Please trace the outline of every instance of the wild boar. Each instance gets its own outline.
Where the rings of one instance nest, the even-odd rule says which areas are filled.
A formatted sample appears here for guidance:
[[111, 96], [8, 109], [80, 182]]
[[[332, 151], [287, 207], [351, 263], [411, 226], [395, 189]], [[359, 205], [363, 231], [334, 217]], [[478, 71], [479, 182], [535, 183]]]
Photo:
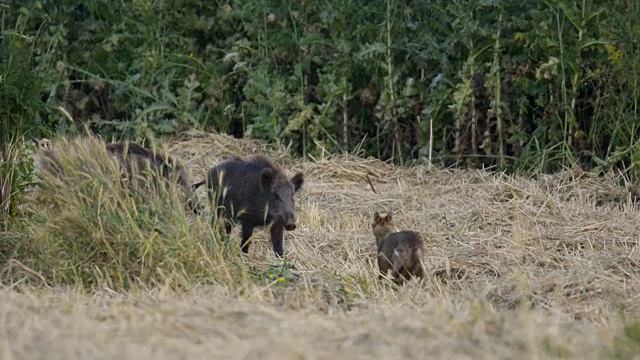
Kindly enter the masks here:
[[[157, 152], [145, 148], [135, 143], [126, 141], [126, 142], [111, 143], [106, 145], [107, 151], [113, 155], [123, 164], [129, 178], [133, 178], [143, 174], [139, 173], [151, 171], [156, 173], [151, 175], [155, 185], [159, 184], [155, 174], [167, 179], [174, 177], [183, 190], [187, 204], [190, 210], [197, 214], [201, 213], [202, 207], [197, 201], [187, 172], [180, 162], [174, 158], [169, 156], [164, 156]], [[146, 181], [143, 175], [139, 180]]]
[[296, 229], [294, 194], [302, 187], [304, 180], [303, 174], [299, 171], [289, 180], [284, 172], [263, 156], [257, 155], [244, 159], [236, 157], [229, 159], [210, 169], [207, 176], [207, 182], [208, 194], [211, 204], [216, 204], [215, 215], [220, 219], [224, 219], [227, 234], [231, 232], [232, 226], [229, 220], [238, 220], [242, 227], [241, 248], [244, 253], [248, 253], [249, 247], [249, 241], [255, 227], [271, 224], [270, 233], [274, 253], [279, 257], [283, 256], [283, 248], [284, 230], [291, 231]]
[[112, 158], [123, 167], [130, 184], [130, 188], [142, 185], [151, 184], [157, 187], [159, 183], [159, 177], [167, 179], [175, 178], [177, 182], [182, 188], [186, 197], [187, 207], [198, 215], [202, 209], [193, 193], [186, 170], [176, 159], [145, 148], [133, 142], [123, 142], [107, 144], [98, 139], [85, 139], [79, 138], [74, 141], [62, 141], [55, 149], [50, 140], [44, 138], [40, 139], [32, 139], [36, 146], [35, 163], [36, 175], [42, 178], [42, 172], [49, 173], [56, 177], [70, 176], [74, 174], [64, 174], [65, 168], [61, 159], [65, 159], [65, 154], [60, 152], [79, 151], [81, 156], [90, 155], [90, 147], [103, 147]]

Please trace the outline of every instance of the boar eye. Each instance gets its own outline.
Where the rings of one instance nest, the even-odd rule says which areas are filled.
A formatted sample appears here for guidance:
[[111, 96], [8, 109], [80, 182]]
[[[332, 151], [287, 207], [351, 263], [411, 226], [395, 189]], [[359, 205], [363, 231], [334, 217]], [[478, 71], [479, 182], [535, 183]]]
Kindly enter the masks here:
[[281, 200], [280, 195], [278, 193], [274, 193], [274, 195], [277, 200]]

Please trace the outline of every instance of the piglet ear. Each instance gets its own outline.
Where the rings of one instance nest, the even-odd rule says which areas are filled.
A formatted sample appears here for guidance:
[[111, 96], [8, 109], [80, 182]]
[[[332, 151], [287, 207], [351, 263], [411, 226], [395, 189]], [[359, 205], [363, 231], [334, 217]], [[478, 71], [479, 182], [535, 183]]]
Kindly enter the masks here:
[[393, 220], [392, 215], [390, 212], [389, 214], [387, 214], [386, 218], [386, 222], [390, 224], [391, 224]]
[[274, 170], [270, 168], [266, 168], [262, 171], [261, 176], [261, 182], [262, 190], [265, 191], [270, 191], [272, 188], [273, 183], [275, 175]]
[[299, 172], [292, 177], [291, 181], [294, 187], [294, 191], [297, 192], [302, 186], [304, 182], [304, 177], [303, 173]]

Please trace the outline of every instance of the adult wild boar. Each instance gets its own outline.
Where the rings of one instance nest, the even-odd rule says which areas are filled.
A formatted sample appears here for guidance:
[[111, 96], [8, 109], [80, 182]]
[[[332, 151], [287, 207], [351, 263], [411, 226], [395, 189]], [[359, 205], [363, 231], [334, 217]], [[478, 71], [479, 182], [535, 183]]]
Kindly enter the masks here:
[[[199, 214], [203, 208], [198, 202], [193, 190], [187, 171], [178, 159], [168, 155], [162, 155], [159, 151], [145, 148], [133, 142], [128, 141], [106, 144], [98, 138], [78, 138], [72, 141], [62, 140], [54, 147], [50, 140], [44, 138], [40, 139], [32, 139], [36, 147], [35, 159], [36, 175], [43, 180], [43, 173], [48, 173], [56, 177], [76, 176], [72, 174], [65, 173], [64, 160], [71, 151], [83, 157], [92, 155], [90, 149], [94, 147], [103, 147], [120, 166], [124, 169], [130, 185], [130, 189], [151, 185], [157, 189], [162, 180], [174, 180], [183, 189], [187, 205], [195, 214]], [[103, 159], [98, 158], [94, 160], [102, 161]]]
[[231, 232], [232, 226], [228, 220], [238, 220], [242, 227], [241, 248], [244, 253], [248, 253], [249, 247], [249, 241], [255, 227], [271, 224], [270, 233], [274, 252], [279, 257], [283, 257], [283, 248], [284, 230], [291, 231], [296, 229], [294, 194], [302, 187], [304, 181], [303, 174], [298, 172], [289, 180], [284, 172], [263, 156], [256, 155], [243, 159], [236, 157], [229, 159], [210, 169], [207, 178], [207, 185], [210, 203], [217, 205], [216, 212], [219, 219], [225, 219], [225, 229], [227, 234]]
[[138, 184], [145, 184], [145, 177], [138, 177], [144, 172], [152, 171], [152, 180], [156, 186], [160, 179], [155, 176], [156, 175], [168, 180], [174, 178], [182, 189], [186, 198], [187, 206], [196, 214], [200, 214], [202, 209], [193, 191], [193, 187], [190, 183], [189, 175], [183, 165], [177, 159], [170, 156], [164, 156], [157, 150], [151, 150], [143, 147], [133, 142], [125, 141], [126, 142], [111, 143], [106, 145], [107, 151], [119, 160], [123, 164], [128, 176], [133, 180], [139, 178]]

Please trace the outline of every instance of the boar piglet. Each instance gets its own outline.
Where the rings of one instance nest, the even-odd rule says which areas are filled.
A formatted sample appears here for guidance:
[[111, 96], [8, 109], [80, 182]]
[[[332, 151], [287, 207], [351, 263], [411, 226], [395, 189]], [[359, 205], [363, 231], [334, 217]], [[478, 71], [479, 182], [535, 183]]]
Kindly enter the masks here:
[[395, 283], [400, 284], [412, 277], [420, 278], [424, 278], [425, 273], [422, 261], [424, 254], [424, 248], [422, 236], [416, 232], [407, 230], [394, 232], [394, 223], [391, 213], [384, 217], [375, 211], [372, 226], [373, 233], [375, 237], [378, 256], [377, 256], [380, 273], [379, 278], [385, 277], [391, 268]]

